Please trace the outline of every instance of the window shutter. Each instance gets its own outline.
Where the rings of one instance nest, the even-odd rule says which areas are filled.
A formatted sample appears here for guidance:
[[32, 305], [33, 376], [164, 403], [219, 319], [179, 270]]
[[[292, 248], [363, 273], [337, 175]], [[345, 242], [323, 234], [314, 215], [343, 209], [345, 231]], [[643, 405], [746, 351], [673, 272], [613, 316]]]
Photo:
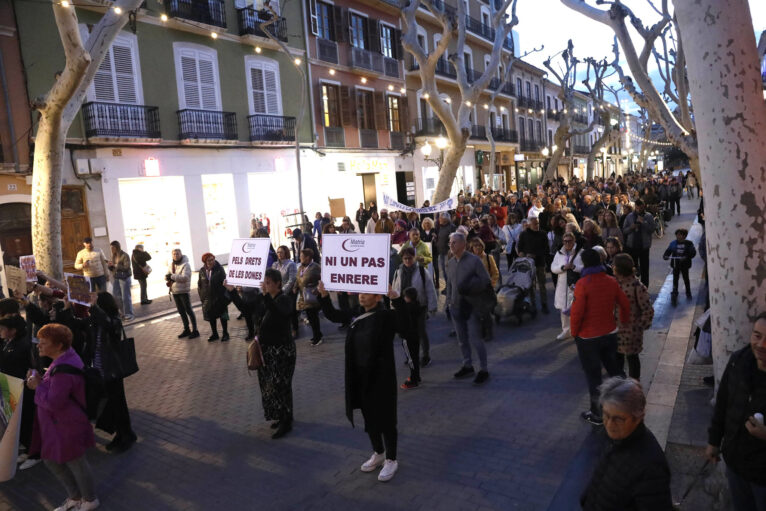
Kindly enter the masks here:
[[274, 115], [281, 115], [281, 108], [279, 95], [278, 76], [277, 72], [273, 69], [266, 68], [264, 71], [264, 89], [266, 93], [266, 102], [269, 114]]
[[218, 104], [216, 89], [216, 85], [215, 66], [212, 60], [201, 54], [198, 59], [199, 71], [199, 80], [201, 101], [202, 109], [209, 110], [222, 110]]
[[114, 71], [117, 93], [117, 97], [120, 103], [133, 104], [138, 104], [138, 99], [135, 70], [134, 65], [132, 51], [130, 46], [114, 43], [111, 48], [109, 57], [113, 58]]
[[196, 56], [193, 52], [183, 51], [180, 59], [183, 87], [185, 108], [196, 109], [202, 108], [200, 97], [199, 85]]
[[323, 89], [321, 81], [316, 88], [315, 86], [317, 97], [317, 103], [319, 107], [320, 122], [322, 126], [325, 126], [325, 111], [324, 106]]
[[366, 19], [368, 43], [367, 47], [370, 51], [380, 53], [381, 51], [381, 37], [380, 39], [381, 31], [380, 26], [378, 20]]
[[343, 126], [354, 126], [356, 118], [356, 105], [355, 96], [349, 86], [340, 86], [340, 103], [342, 122]]
[[410, 127], [410, 123], [408, 103], [408, 97], [404, 95], [400, 96], [399, 107], [400, 131], [404, 133], [409, 132]]
[[345, 42], [348, 40], [349, 28], [350, 30], [348, 13], [347, 9], [337, 6], [333, 6], [334, 17], [333, 15], [335, 26], [335, 40], [338, 42]]
[[307, 0], [307, 6], [309, 14], [310, 24], [310, 30], [313, 35], [318, 35], [318, 24], [317, 7], [316, 0]]
[[385, 131], [388, 131], [387, 113], [385, 93], [381, 92], [374, 92], [374, 103], [375, 125], [376, 130]]
[[[392, 43], [393, 54], [395, 59], [400, 60], [404, 59], [404, 52], [403, 47], [401, 42], [401, 38], [402, 32], [398, 29], [393, 29], [393, 35], [394, 39]], [[424, 46], [424, 50], [426, 49]]]
[[116, 97], [114, 83], [112, 73], [112, 52], [110, 48], [107, 52], [102, 62], [96, 72], [93, 81], [93, 85], [96, 101], [111, 102], [115, 102]]
[[254, 66], [250, 68], [253, 103], [253, 113], [258, 114], [263, 114], [268, 113], [266, 109], [266, 96], [263, 84], [264, 83], [263, 76], [263, 70], [259, 67]]

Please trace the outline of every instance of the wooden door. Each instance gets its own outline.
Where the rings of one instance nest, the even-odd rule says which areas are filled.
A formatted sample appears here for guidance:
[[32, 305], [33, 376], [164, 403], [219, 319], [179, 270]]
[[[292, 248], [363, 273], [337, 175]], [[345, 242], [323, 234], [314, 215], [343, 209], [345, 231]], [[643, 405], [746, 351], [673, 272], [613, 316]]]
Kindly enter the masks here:
[[64, 270], [68, 272], [75, 272], [73, 265], [78, 251], [82, 249], [82, 239], [88, 236], [92, 236], [87, 211], [87, 206], [84, 187], [78, 186], [63, 186], [62, 191], [62, 209], [61, 236]]
[[377, 196], [377, 192], [375, 182], [375, 173], [370, 173], [368, 174], [361, 174], [363, 185], [364, 204], [369, 207], [370, 202], [378, 203]]

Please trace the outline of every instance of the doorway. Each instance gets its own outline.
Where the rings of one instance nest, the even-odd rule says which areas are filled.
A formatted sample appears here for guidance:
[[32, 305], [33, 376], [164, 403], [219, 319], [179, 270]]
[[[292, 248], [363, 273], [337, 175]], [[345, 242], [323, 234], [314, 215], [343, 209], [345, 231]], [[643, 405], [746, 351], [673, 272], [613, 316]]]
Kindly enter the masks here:
[[368, 208], [371, 202], [375, 202], [377, 207], [377, 191], [375, 181], [376, 173], [368, 173], [366, 174], [360, 174], [361, 178], [362, 178], [363, 192], [365, 207]]

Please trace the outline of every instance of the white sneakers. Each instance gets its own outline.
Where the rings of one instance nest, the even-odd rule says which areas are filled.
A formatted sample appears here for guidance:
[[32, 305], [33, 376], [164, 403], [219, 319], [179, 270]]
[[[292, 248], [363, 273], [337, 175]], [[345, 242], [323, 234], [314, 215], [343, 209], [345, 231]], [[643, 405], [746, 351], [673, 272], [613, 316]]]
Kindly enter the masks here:
[[372, 472], [385, 461], [385, 454], [379, 454], [374, 452], [370, 458], [361, 466], [361, 471], [366, 472]]
[[76, 500], [68, 498], [62, 505], [54, 509], [53, 511], [64, 511], [75, 510], [79, 507], [82, 502], [81, 500]]
[[386, 459], [383, 467], [378, 476], [378, 480], [382, 482], [386, 482], [392, 479], [398, 469], [398, 462], [395, 460], [390, 460]]
[[19, 469], [22, 470], [26, 470], [33, 467], [38, 464], [42, 462], [42, 459], [38, 458], [27, 458], [24, 462], [19, 465]]
[[555, 338], [558, 340], [564, 340], [571, 336], [570, 330], [568, 329], [567, 329], [563, 331]]
[[82, 501], [76, 511], [91, 511], [96, 509], [100, 506], [100, 502], [98, 498], [97, 498], [92, 501]]
[[378, 476], [378, 480], [384, 482], [391, 480], [398, 469], [398, 461], [385, 459], [385, 454], [379, 454], [374, 452], [370, 458], [361, 467], [361, 471], [366, 472], [372, 472], [382, 464], [383, 466]]

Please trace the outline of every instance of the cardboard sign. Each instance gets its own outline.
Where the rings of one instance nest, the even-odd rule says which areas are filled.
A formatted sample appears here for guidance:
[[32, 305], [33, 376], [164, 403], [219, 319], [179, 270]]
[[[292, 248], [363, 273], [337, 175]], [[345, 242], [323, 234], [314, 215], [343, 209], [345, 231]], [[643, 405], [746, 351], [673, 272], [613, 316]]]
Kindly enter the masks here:
[[4, 482], [13, 478], [16, 472], [20, 431], [20, 425], [23, 401], [24, 380], [0, 372], [0, 482]]
[[330, 213], [333, 218], [341, 218], [346, 216], [345, 199], [343, 198], [335, 198], [337, 199], [328, 198], [329, 203], [330, 207]]
[[37, 282], [36, 267], [36, 261], [34, 255], [29, 255], [27, 256], [20, 256], [19, 261], [20, 267], [25, 271], [26, 275], [26, 282]]
[[91, 290], [90, 282], [90, 278], [82, 275], [65, 273], [65, 279], [67, 286], [67, 298], [71, 303], [75, 303], [89, 307], [91, 298], [90, 294]]
[[330, 291], [340, 291], [358, 293], [387, 294], [389, 282], [390, 246], [390, 234], [327, 234], [322, 236], [322, 280], [326, 289]]
[[271, 242], [270, 238], [245, 238], [243, 239], [233, 239], [232, 244], [227, 271], [227, 283], [234, 286], [251, 287], [260, 287], [264, 277]]
[[15, 266], [10, 265], [6, 265], [5, 268], [7, 288], [13, 292], [13, 296], [19, 298], [27, 294], [26, 281], [26, 273], [21, 269]]

